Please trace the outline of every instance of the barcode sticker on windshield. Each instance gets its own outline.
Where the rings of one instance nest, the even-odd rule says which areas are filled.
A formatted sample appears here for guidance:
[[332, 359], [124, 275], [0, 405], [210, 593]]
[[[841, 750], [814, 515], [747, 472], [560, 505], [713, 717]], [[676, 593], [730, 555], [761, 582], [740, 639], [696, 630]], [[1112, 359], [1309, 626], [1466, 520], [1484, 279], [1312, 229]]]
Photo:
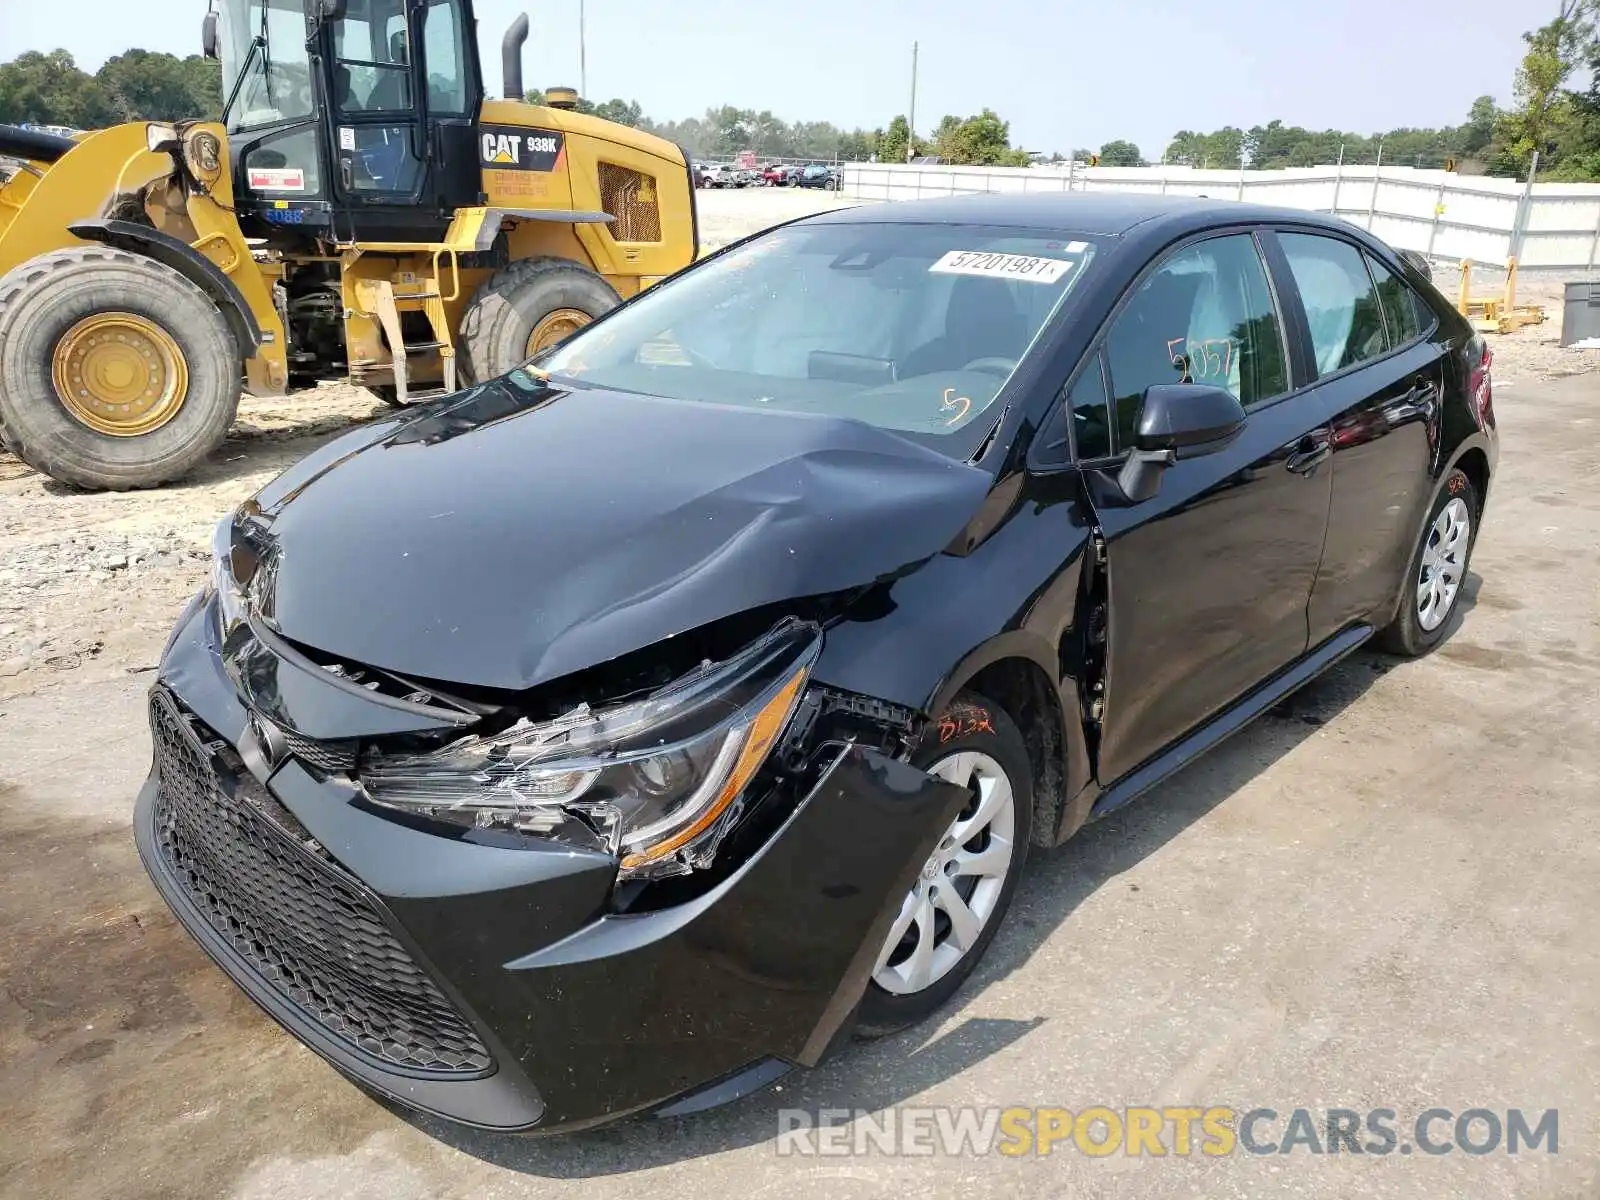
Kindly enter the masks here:
[[939, 273], [999, 277], [1043, 284], [1054, 284], [1072, 269], [1074, 262], [998, 252], [951, 250], [929, 267], [930, 273]]

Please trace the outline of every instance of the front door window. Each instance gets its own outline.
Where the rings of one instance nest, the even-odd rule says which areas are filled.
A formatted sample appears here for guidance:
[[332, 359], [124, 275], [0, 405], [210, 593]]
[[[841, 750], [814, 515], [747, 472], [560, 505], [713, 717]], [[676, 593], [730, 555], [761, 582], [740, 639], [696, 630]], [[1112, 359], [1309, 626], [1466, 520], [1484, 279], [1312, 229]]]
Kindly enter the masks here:
[[1145, 389], [1155, 384], [1194, 383], [1219, 386], [1233, 393], [1247, 408], [1287, 392], [1289, 383], [1283, 337], [1263, 264], [1251, 235], [1234, 235], [1203, 240], [1172, 255], [1141, 283], [1113, 325], [1105, 341], [1114, 396], [1117, 451], [1130, 449]]

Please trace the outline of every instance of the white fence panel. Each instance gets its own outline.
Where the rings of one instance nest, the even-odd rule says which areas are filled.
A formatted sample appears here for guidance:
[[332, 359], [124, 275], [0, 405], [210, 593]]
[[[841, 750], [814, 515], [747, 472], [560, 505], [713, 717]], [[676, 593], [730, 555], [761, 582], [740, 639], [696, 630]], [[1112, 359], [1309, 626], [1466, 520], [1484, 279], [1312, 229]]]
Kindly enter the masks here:
[[1437, 257], [1454, 260], [1470, 259], [1474, 262], [1494, 265], [1503, 264], [1512, 253], [1510, 233], [1468, 228], [1442, 223], [1438, 230], [1433, 253]]
[[1140, 168], [996, 168], [889, 164], [846, 164], [843, 168], [844, 193], [865, 200], [895, 200], [995, 193], [1051, 194], [1071, 191], [1112, 191], [1231, 199], [1337, 214], [1399, 248], [1419, 251], [1444, 259], [1500, 263], [1514, 253], [1526, 268], [1593, 269], [1600, 246], [1600, 184], [1534, 184], [1531, 193], [1523, 182], [1400, 167], [1334, 166], [1272, 171], [1211, 171], [1172, 166]]

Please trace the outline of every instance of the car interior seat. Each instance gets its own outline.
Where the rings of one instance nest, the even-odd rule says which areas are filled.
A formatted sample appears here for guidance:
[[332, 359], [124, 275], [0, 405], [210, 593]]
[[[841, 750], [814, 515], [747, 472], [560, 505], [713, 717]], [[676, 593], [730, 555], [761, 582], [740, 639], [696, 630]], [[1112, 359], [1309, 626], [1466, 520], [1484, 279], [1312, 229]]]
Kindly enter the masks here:
[[1105, 343], [1114, 395], [1115, 423], [1124, 436], [1135, 427], [1146, 387], [1182, 381], [1181, 363], [1173, 361], [1184, 353], [1201, 279], [1199, 273], [1162, 270], [1145, 282], [1116, 320]]
[[944, 333], [911, 351], [901, 360], [897, 374], [901, 379], [943, 370], [957, 370], [975, 359], [993, 357], [1019, 359], [1026, 348], [1030, 335], [1027, 319], [1017, 306], [1011, 284], [1001, 280], [963, 276], [957, 278], [952, 288], [946, 312]]

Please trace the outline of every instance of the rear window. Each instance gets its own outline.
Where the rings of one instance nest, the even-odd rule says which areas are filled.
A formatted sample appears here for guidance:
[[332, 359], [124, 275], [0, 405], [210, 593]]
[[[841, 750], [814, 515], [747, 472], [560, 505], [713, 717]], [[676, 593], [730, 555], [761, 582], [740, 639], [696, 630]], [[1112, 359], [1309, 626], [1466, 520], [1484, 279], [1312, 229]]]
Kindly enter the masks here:
[[1432, 315], [1419, 295], [1406, 283], [1369, 255], [1367, 260], [1377, 291], [1392, 347], [1402, 346], [1420, 336], [1430, 328], [1433, 322]]
[[643, 295], [600, 324], [536, 359], [534, 365], [567, 380], [682, 399], [844, 416], [903, 433], [966, 458], [993, 424], [992, 402], [1058, 306], [1088, 267], [1095, 251], [1092, 242], [1052, 233], [993, 227], [832, 223], [784, 227], [734, 249]]

